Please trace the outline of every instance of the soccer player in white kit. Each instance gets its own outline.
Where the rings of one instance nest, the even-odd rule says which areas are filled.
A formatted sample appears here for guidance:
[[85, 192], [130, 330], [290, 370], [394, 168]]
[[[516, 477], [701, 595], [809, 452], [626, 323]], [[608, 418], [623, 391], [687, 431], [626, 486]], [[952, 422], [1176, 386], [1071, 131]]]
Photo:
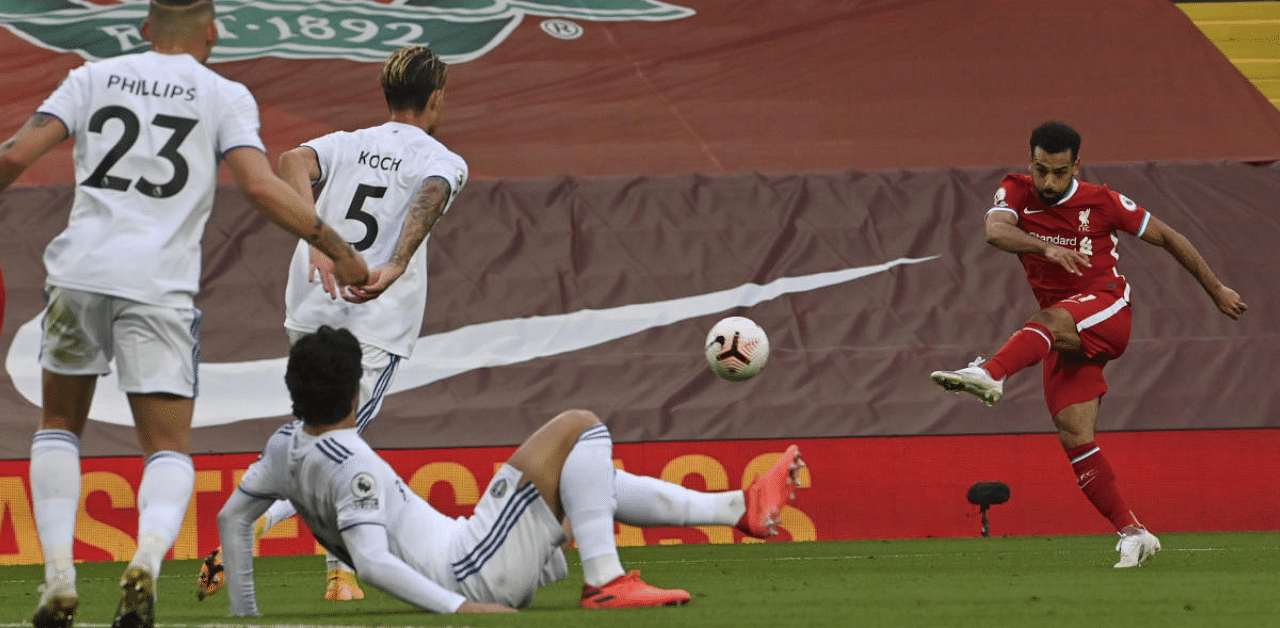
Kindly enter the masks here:
[[162, 559], [176, 540], [192, 493], [195, 474], [189, 452], [196, 382], [200, 312], [193, 305], [200, 277], [200, 240], [212, 206], [219, 158], [227, 162], [250, 202], [279, 225], [310, 242], [336, 260], [335, 271], [341, 284], [364, 284], [369, 274], [362, 258], [284, 182], [272, 174], [260, 137], [256, 102], [245, 86], [222, 78], [204, 65], [216, 40], [214, 9], [210, 0], [153, 0], [141, 32], [151, 41], [151, 51], [88, 63], [72, 71], [22, 128], [0, 148], [0, 190], [12, 183], [29, 165], [69, 135], [73, 135], [76, 187], [68, 225], [46, 248], [47, 295], [42, 346], [43, 400], [41, 423], [31, 445], [30, 478], [36, 526], [44, 555], [46, 579], [33, 624], [38, 628], [71, 627], [79, 602], [72, 548], [80, 494], [80, 442], [98, 377], [107, 373], [114, 357], [122, 390], [127, 394], [146, 463], [138, 493], [139, 524], [136, 552], [125, 571], [114, 627], [151, 627], [154, 622], [155, 587]]
[[[348, 329], [360, 340], [363, 352], [363, 371], [357, 415], [358, 430], [362, 433], [378, 412], [400, 360], [409, 358], [420, 332], [427, 295], [427, 239], [431, 229], [466, 183], [467, 163], [432, 136], [442, 120], [447, 65], [427, 47], [411, 46], [394, 51], [382, 67], [380, 78], [389, 112], [388, 122], [352, 132], [338, 131], [310, 141], [283, 154], [279, 161], [281, 176], [306, 198], [311, 199], [313, 186], [325, 183], [316, 203], [317, 213], [332, 225], [366, 257], [372, 269], [370, 284], [340, 292], [334, 282], [331, 262], [305, 243], [299, 243], [290, 266], [285, 298], [286, 308], [285, 328], [291, 342], [323, 325]], [[325, 598], [335, 601], [364, 598], [350, 567], [330, 555]], [[213, 551], [202, 568], [199, 590], [201, 600], [222, 586], [218, 573], [219, 550]], [[282, 500], [269, 510], [257, 527], [258, 536], [295, 513], [289, 502]]]
[[638, 571], [623, 572], [614, 539], [614, 520], [633, 525], [736, 525], [759, 538], [775, 534], [778, 513], [792, 495], [802, 463], [797, 447], [792, 444], [769, 471], [758, 477], [746, 491], [703, 493], [656, 479], [614, 470], [609, 429], [589, 410], [569, 410], [557, 415], [524, 441], [494, 476], [471, 517], [450, 519], [413, 492], [358, 434], [355, 402], [361, 369], [360, 343], [347, 330], [324, 327], [293, 344], [285, 378], [299, 420], [286, 424], [270, 438], [262, 455], [248, 470], [218, 516], [232, 616], [258, 616], [253, 577], [253, 524], [276, 500], [288, 498], [323, 547], [354, 565], [363, 580], [408, 603], [439, 613], [509, 611], [529, 605], [538, 587], [568, 575], [562, 547], [566, 540], [565, 521], [578, 545], [585, 575], [581, 607], [592, 609], [686, 604], [691, 596], [684, 590], [655, 588], [640, 580]]

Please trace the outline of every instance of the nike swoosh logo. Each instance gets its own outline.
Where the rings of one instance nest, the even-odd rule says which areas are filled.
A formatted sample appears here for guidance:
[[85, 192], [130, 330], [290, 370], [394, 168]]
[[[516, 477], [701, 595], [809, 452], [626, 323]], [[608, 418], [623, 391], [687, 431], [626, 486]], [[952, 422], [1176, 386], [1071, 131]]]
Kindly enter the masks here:
[[1026, 209], [1024, 208], [1023, 212], [1026, 214], [1030, 214], [1039, 213], [1044, 211], [1046, 210], [1040, 210]]
[[[388, 394], [425, 386], [472, 370], [513, 364], [591, 347], [654, 328], [739, 307], [748, 307], [791, 293], [810, 291], [885, 272], [897, 266], [937, 260], [937, 255], [923, 258], [901, 258], [881, 264], [779, 279], [764, 285], [749, 283], [726, 290], [669, 300], [601, 309], [487, 322], [418, 338], [413, 353], [419, 358], [402, 361]], [[283, 381], [287, 357], [222, 363], [201, 363], [199, 372], [200, 390], [192, 427], [222, 425], [250, 419], [291, 415], [292, 408]], [[41, 314], [19, 327], [4, 363], [17, 391], [32, 404], [41, 405], [41, 371], [39, 364]], [[132, 425], [132, 415], [114, 372], [99, 379], [92, 404], [91, 418], [108, 424]], [[691, 348], [692, 359], [701, 359], [700, 353]]]

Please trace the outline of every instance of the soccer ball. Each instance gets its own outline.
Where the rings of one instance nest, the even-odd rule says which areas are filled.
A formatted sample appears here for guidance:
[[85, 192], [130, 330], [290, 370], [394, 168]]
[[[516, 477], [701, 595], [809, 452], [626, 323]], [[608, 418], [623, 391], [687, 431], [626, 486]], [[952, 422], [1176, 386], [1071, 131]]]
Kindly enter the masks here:
[[750, 319], [743, 317], [730, 317], [717, 322], [709, 332], [705, 345], [705, 357], [712, 370], [723, 379], [731, 381], [744, 381], [753, 377], [760, 372], [767, 362], [770, 348], [767, 336], [763, 329]]

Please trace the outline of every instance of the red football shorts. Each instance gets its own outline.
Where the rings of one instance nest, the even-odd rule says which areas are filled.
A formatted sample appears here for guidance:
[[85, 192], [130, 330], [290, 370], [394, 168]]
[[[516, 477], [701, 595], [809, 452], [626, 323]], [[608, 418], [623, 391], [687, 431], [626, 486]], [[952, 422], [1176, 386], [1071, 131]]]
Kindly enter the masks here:
[[1129, 341], [1132, 319], [1130, 307], [1124, 299], [1110, 293], [1092, 293], [1070, 297], [1051, 306], [1067, 310], [1074, 320], [1083, 346], [1081, 352], [1051, 351], [1043, 361], [1043, 384], [1046, 403], [1051, 415], [1055, 416], [1065, 407], [1100, 397], [1108, 390], [1103, 374], [1103, 368], [1107, 362], [1121, 355], [1126, 349]]

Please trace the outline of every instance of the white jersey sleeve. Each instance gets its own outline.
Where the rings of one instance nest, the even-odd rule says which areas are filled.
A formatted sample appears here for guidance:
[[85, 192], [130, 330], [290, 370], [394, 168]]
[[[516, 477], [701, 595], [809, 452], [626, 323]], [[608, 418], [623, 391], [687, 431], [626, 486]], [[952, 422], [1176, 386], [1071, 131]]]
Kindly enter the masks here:
[[280, 467], [287, 464], [289, 448], [293, 433], [302, 426], [298, 420], [283, 425], [270, 439], [262, 455], [248, 469], [236, 489], [218, 514], [218, 525], [226, 577], [226, 586], [232, 616], [258, 616], [254, 577], [254, 542], [253, 531], [256, 520], [277, 500], [287, 497], [288, 470]]
[[88, 99], [87, 92], [89, 85], [88, 66], [83, 65], [70, 71], [53, 92], [39, 108], [38, 112], [52, 115], [60, 119], [70, 134], [75, 134], [77, 129], [83, 129], [86, 125]]
[[343, 537], [354, 561], [353, 566], [364, 580], [404, 601], [437, 613], [454, 613], [467, 600], [459, 593], [446, 589], [416, 570], [390, 551], [389, 537], [386, 530], [380, 527], [357, 525], [344, 530]]
[[199, 284], [201, 255], [200, 242], [213, 202], [219, 158], [225, 151], [242, 146], [262, 151], [257, 106], [246, 87], [218, 75], [190, 56], [147, 52], [87, 63], [72, 71], [37, 111], [59, 117], [75, 139], [74, 163], [77, 185], [67, 228], [48, 245], [44, 257], [50, 284], [116, 296], [159, 306], [190, 307]]
[[252, 518], [244, 535], [246, 513], [258, 515], [277, 499], [288, 499], [318, 542], [340, 559], [357, 568], [360, 577], [409, 602], [437, 612], [454, 612], [464, 601], [447, 559], [449, 541], [461, 523], [438, 512], [405, 485], [393, 468], [361, 439], [355, 429], [331, 430], [317, 437], [307, 433], [300, 420], [283, 425], [270, 439], [260, 458], [246, 471], [234, 495], [219, 516], [219, 528], [233, 544], [224, 548], [233, 613], [247, 615], [257, 613], [252, 580]]
[[[388, 263], [394, 252], [406, 219], [425, 180], [436, 176], [449, 183], [451, 204], [465, 184], [468, 173], [466, 161], [419, 128], [396, 122], [389, 123], [353, 132], [337, 132], [303, 143], [315, 152], [325, 186], [317, 201], [317, 213], [363, 255], [373, 269]], [[305, 243], [299, 243], [290, 266], [286, 297], [286, 329], [309, 334], [323, 325], [347, 328], [361, 341], [402, 357], [410, 356], [421, 326], [427, 295], [427, 238], [415, 253], [402, 276], [378, 298], [358, 305], [330, 298], [319, 282], [310, 282], [309, 252]]]
[[247, 88], [237, 83], [232, 83], [228, 87], [226, 97], [228, 109], [232, 114], [220, 118], [215, 152], [220, 156], [236, 148], [251, 148], [266, 152], [259, 135], [260, 128], [259, 111], [256, 101]]

